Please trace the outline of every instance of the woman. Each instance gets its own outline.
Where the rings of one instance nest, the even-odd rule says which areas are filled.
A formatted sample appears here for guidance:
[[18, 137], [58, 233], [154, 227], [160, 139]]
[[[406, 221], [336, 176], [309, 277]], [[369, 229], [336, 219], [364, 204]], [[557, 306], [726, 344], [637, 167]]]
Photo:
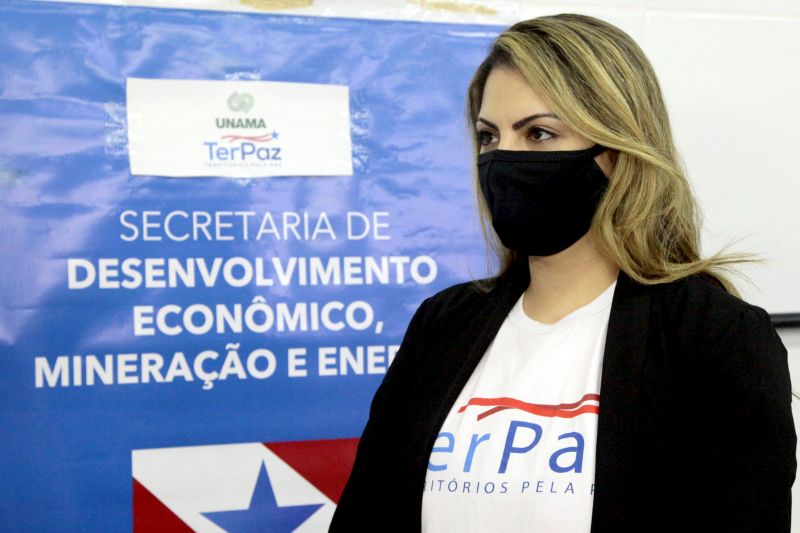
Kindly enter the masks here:
[[475, 131], [478, 189], [484, 225], [502, 260], [499, 274], [490, 280], [453, 286], [426, 300], [413, 317], [399, 353], [374, 398], [353, 469], [331, 525], [331, 531], [754, 531], [789, 531], [796, 438], [790, 406], [791, 395], [786, 352], [765, 311], [742, 301], [720, 270], [743, 258], [730, 256], [700, 257], [694, 199], [678, 161], [658, 83], [642, 50], [620, 29], [585, 15], [559, 15], [520, 22], [501, 34], [472, 80], [468, 95], [468, 118]]

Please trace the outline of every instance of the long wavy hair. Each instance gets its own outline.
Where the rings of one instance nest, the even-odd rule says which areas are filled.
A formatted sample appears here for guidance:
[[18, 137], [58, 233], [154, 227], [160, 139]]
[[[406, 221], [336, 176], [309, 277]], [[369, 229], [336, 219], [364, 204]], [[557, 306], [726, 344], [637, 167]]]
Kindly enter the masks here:
[[[703, 259], [700, 254], [700, 219], [698, 207], [675, 147], [666, 108], [654, 70], [643, 52], [630, 36], [611, 24], [589, 16], [573, 14], [560, 14], [519, 22], [500, 34], [487, 57], [478, 68], [468, 86], [467, 111], [468, 128], [474, 132], [487, 78], [491, 70], [498, 67], [513, 69], [528, 81], [570, 129], [588, 139], [616, 151], [616, 163], [607, 188], [593, 219], [590, 232], [598, 250], [634, 280], [644, 284], [666, 283], [694, 274], [708, 278], [733, 294], [739, 294], [725, 273], [736, 263], [756, 260], [752, 255], [719, 253]], [[491, 217], [475, 175], [475, 188], [483, 231], [489, 248], [499, 261], [498, 277], [524, 259], [501, 244], [491, 225]], [[481, 148], [476, 134], [473, 145], [476, 158]]]

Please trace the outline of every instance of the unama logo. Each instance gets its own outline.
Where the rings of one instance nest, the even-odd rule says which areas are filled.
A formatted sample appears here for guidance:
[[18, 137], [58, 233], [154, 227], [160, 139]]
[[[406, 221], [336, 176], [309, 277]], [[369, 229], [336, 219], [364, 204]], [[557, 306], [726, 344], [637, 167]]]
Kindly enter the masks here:
[[227, 168], [236, 167], [280, 167], [282, 163], [282, 151], [278, 143], [279, 133], [275, 128], [270, 128], [263, 117], [252, 116], [248, 115], [255, 105], [255, 98], [248, 92], [233, 92], [227, 97], [226, 105], [232, 116], [216, 117], [214, 124], [221, 134], [218, 140], [204, 142], [206, 161], [207, 166]]
[[327, 531], [335, 509], [353, 463], [358, 439], [329, 440], [217, 445], [134, 450], [132, 454], [134, 532], [228, 532], [257, 531], [310, 533]]

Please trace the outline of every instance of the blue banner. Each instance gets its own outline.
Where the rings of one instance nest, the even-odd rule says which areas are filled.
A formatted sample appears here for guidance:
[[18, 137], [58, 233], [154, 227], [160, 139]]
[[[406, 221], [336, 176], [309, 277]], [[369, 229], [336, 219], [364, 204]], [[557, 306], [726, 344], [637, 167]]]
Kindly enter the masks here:
[[[472, 156], [463, 118], [466, 85], [499, 28], [458, 25], [14, 1], [0, 5], [0, 322], [3, 487], [0, 496], [0, 529], [19, 531], [120, 531], [160, 527], [235, 531], [238, 524], [277, 516], [265, 501], [297, 510], [285, 529], [324, 530], [336, 504], [336, 487], [347, 474], [347, 458], [365, 423], [370, 400], [400, 342], [409, 318], [422, 299], [451, 284], [485, 274], [484, 249], [475, 211]], [[352, 176], [285, 176], [261, 178], [133, 176], [130, 171], [125, 81], [130, 78], [311, 83], [349, 87]], [[338, 482], [323, 481], [318, 469], [337, 471]]]

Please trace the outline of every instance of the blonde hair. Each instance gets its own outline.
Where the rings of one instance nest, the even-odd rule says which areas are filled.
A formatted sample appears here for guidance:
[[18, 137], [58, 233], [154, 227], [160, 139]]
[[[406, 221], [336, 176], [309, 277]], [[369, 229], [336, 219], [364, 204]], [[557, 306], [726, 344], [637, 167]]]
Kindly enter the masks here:
[[[755, 260], [747, 254], [717, 254], [703, 259], [699, 252], [700, 218], [694, 195], [686, 178], [673, 141], [669, 120], [657, 78], [643, 51], [625, 32], [608, 23], [585, 15], [561, 14], [519, 22], [499, 35], [487, 57], [476, 71], [469, 86], [467, 108], [468, 127], [473, 130], [479, 113], [486, 79], [494, 67], [510, 68], [524, 77], [568, 127], [582, 136], [617, 152], [616, 163], [607, 188], [592, 222], [590, 233], [599, 251], [616, 264], [631, 278], [643, 284], [666, 283], [697, 273], [717, 283], [730, 293], [739, 295], [725, 274], [733, 264]], [[476, 191], [484, 236], [500, 262], [500, 276], [522, 257], [502, 245], [491, 227], [491, 216], [479, 189], [476, 176]], [[480, 148], [477, 137], [473, 140], [476, 158]]]

